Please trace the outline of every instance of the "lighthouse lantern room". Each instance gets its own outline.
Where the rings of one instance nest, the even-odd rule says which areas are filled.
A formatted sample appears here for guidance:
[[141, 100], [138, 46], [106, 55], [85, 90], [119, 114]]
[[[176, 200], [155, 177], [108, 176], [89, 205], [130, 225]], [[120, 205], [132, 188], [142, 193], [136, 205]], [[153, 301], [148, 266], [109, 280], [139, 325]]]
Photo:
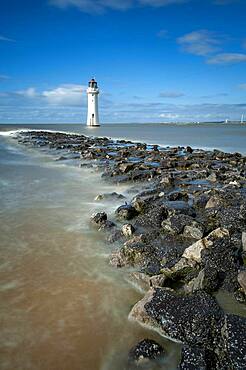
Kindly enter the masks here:
[[88, 100], [88, 107], [87, 122], [87, 126], [95, 127], [96, 126], [100, 126], [99, 122], [98, 105], [98, 101], [99, 89], [97, 83], [94, 78], [89, 81], [89, 82], [87, 90]]

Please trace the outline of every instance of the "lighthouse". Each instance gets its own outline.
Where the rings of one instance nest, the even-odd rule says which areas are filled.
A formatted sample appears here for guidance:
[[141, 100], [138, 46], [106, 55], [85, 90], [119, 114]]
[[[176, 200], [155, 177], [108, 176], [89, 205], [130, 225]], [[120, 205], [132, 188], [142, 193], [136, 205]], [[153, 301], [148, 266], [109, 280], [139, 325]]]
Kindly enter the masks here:
[[88, 100], [88, 105], [87, 122], [87, 126], [95, 127], [96, 126], [100, 126], [99, 122], [98, 105], [98, 101], [99, 89], [97, 83], [95, 79], [91, 79], [88, 84], [87, 92]]

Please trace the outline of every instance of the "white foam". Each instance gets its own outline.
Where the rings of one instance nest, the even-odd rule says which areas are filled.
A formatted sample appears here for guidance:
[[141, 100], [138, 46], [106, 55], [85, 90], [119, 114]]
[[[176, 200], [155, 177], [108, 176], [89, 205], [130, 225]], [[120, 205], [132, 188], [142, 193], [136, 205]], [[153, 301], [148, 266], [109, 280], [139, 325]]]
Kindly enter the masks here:
[[6, 136], [6, 137], [15, 135], [19, 130], [12, 130], [10, 131], [0, 131], [0, 136]]

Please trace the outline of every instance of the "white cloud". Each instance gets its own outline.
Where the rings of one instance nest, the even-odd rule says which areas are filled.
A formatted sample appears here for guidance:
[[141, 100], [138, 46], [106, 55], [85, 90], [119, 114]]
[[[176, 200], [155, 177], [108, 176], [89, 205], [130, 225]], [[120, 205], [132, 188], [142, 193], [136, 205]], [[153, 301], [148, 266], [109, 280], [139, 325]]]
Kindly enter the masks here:
[[31, 87], [28, 88], [24, 90], [16, 91], [16, 94], [23, 97], [32, 98], [36, 97], [38, 95], [35, 88]]
[[50, 0], [50, 4], [57, 6], [61, 8], [66, 8], [71, 6], [76, 7], [80, 10], [84, 12], [91, 13], [101, 13], [108, 9], [117, 10], [126, 10], [132, 7], [146, 6], [155, 7], [161, 7], [170, 5], [175, 4], [181, 4], [192, 0]]
[[100, 13], [107, 9], [120, 10], [124, 10], [129, 8], [132, 6], [133, 2], [132, 0], [50, 0], [50, 3], [61, 8], [66, 8], [71, 6], [76, 7], [80, 10], [84, 12], [91, 13]]
[[2, 80], [6, 80], [10, 79], [10, 77], [6, 75], [0, 75], [0, 82]]
[[165, 98], [178, 98], [184, 96], [184, 93], [176, 91], [163, 91], [165, 92], [161, 92], [159, 95], [160, 97]]
[[[82, 93], [86, 91], [86, 86], [73, 84], [66, 84], [59, 86], [54, 89], [44, 91], [40, 94], [44, 97], [49, 104], [58, 105], [69, 105], [74, 106], [78, 105], [78, 106], [83, 104], [83, 95]], [[84, 97], [85, 99], [85, 95], [84, 93]]]
[[[61, 8], [74, 7], [78, 8], [79, 10], [84, 12], [93, 14], [94, 13], [102, 13], [107, 10], [126, 10], [135, 7], [147, 6], [156, 8], [161, 7], [178, 4], [182, 4], [192, 2], [192, 0], [49, 0], [50, 4]], [[240, 2], [240, 0], [208, 0], [213, 4], [220, 5], [224, 5], [233, 3]]]
[[220, 42], [219, 38], [212, 32], [204, 29], [205, 30], [199, 30], [188, 33], [182, 36], [177, 39], [178, 44], [181, 45], [182, 49], [186, 52], [196, 55], [202, 56], [206, 56], [217, 51], [218, 51]]
[[4, 36], [2, 35], [0, 35], [0, 41], [13, 42], [15, 42], [15, 40]]
[[159, 7], [175, 4], [177, 4], [185, 3], [191, 0], [138, 0], [139, 3], [143, 5], [146, 5], [154, 7]]
[[221, 53], [213, 56], [208, 59], [207, 58], [207, 63], [210, 64], [233, 64], [242, 62], [246, 62], [246, 54], [240, 53]]
[[219, 5], [226, 5], [236, 3], [238, 3], [242, 0], [214, 0], [214, 4]]
[[170, 119], [176, 119], [180, 117], [180, 116], [179, 114], [171, 113], [162, 113], [158, 116], [161, 118]]

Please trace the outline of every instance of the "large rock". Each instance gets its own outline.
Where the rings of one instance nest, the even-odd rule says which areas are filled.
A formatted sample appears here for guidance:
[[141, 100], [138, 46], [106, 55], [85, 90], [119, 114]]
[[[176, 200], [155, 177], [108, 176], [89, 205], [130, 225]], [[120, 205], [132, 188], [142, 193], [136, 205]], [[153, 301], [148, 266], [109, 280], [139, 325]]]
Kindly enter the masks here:
[[203, 291], [198, 291], [190, 295], [178, 295], [173, 291], [167, 288], [156, 288], [150, 290], [141, 301], [135, 305], [129, 315], [129, 319], [135, 320], [142, 324], [146, 325], [159, 331], [164, 336], [174, 341], [192, 345], [212, 347], [213, 341], [217, 328], [217, 323], [223, 316], [223, 312], [213, 298]]
[[205, 249], [212, 247], [214, 243], [214, 240], [220, 239], [227, 238], [229, 237], [229, 233], [227, 229], [218, 228], [210, 233], [208, 236], [200, 240], [193, 244], [185, 250], [182, 256], [182, 258], [184, 258], [188, 260], [189, 261], [200, 263], [202, 258], [202, 251]]
[[126, 204], [117, 208], [115, 212], [117, 217], [120, 219], [126, 220], [130, 220], [136, 216], [137, 214], [137, 213], [136, 209], [132, 206], [128, 204]]
[[143, 227], [148, 230], [150, 229], [154, 230], [155, 229], [160, 229], [162, 221], [167, 218], [168, 214], [166, 207], [163, 205], [156, 205], [154, 204], [148, 208], [144, 214], [141, 214], [137, 217], [135, 222], [136, 226], [140, 226], [141, 228]]
[[104, 212], [100, 212], [92, 214], [91, 218], [90, 219], [91, 223], [93, 223], [95, 225], [99, 226], [103, 223], [107, 221], [107, 214]]
[[156, 288], [149, 291], [144, 298], [135, 305], [129, 315], [129, 319], [138, 321], [139, 323], [158, 331], [162, 335], [174, 341], [183, 343], [186, 346], [183, 348], [180, 369], [195, 370], [201, 369], [212, 370], [242, 370], [246, 369], [246, 319], [235, 315], [225, 315], [215, 300], [209, 295], [203, 291], [198, 291], [192, 294], [184, 295], [177, 294], [172, 290], [165, 288]]
[[[219, 228], [212, 232], [206, 237], [193, 244], [184, 251], [179, 261], [171, 267], [164, 267], [161, 271], [173, 279], [180, 280], [188, 273], [191, 280], [187, 287], [183, 287], [187, 291], [193, 291], [197, 289], [204, 289], [208, 292], [213, 292], [220, 288], [230, 292], [235, 292], [240, 288], [237, 279], [237, 274], [238, 266], [235, 257], [235, 253], [231, 243], [228, 230]], [[201, 271], [198, 276], [190, 274], [190, 269]], [[185, 278], [186, 284], [190, 280], [187, 278]]]

